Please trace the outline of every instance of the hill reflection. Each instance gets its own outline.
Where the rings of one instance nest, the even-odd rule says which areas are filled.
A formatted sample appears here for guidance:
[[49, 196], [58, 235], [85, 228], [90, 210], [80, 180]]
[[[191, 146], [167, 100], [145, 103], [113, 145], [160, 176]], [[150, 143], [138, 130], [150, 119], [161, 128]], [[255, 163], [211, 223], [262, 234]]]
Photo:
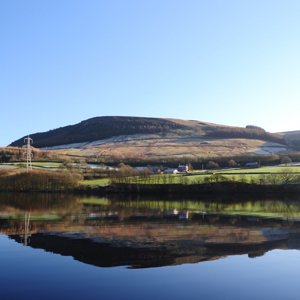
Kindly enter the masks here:
[[246, 254], [250, 257], [256, 257], [274, 249], [300, 249], [300, 205], [296, 202], [269, 200], [254, 202], [248, 202], [184, 201], [179, 202], [154, 200], [124, 201], [111, 200], [103, 198], [85, 198], [72, 196], [46, 195], [2, 195], [0, 197], [0, 232], [8, 236], [15, 241], [24, 245], [62, 255], [70, 256], [81, 262], [101, 267], [124, 266], [135, 268], [154, 267], [206, 261], [218, 259], [229, 255]]

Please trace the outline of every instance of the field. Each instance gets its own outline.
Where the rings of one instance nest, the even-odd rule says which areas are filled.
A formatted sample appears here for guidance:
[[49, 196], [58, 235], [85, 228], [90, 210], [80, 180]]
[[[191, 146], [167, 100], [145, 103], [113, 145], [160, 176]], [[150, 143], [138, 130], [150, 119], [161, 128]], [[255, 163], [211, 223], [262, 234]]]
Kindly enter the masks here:
[[101, 186], [108, 186], [110, 183], [110, 179], [106, 178], [102, 179], [98, 179], [84, 180], [80, 181], [80, 184], [84, 186], [94, 187]]
[[[120, 183], [143, 184], [199, 184], [209, 182], [213, 182], [232, 181], [237, 182], [260, 183], [288, 183], [296, 180], [298, 181], [300, 177], [300, 167], [295, 167], [277, 166], [275, 167], [264, 167], [252, 169], [223, 170], [209, 171], [195, 171], [191, 174], [178, 174], [174, 175], [164, 174], [158, 174], [146, 176], [131, 176], [123, 178], [118, 178], [113, 181]], [[80, 183], [83, 185], [92, 187], [101, 186], [105, 186], [110, 184], [110, 179], [95, 179], [93, 180], [85, 180]]]
[[[205, 171], [199, 170], [195, 170], [188, 174], [175, 174], [177, 175], [162, 174], [131, 176], [117, 176], [115, 179], [109, 178], [109, 175], [102, 175], [100, 179], [93, 178], [94, 170], [83, 165], [79, 164], [73, 164], [73, 172], [84, 175], [85, 180], [81, 180], [78, 184], [84, 188], [94, 188], [107, 186], [114, 182], [114, 183], [147, 184], [181, 184], [188, 185], [215, 182], [222, 182], [226, 181], [235, 182], [253, 183], [258, 184], [271, 184], [296, 183], [300, 182], [300, 166], [274, 166], [249, 169], [225, 169]], [[66, 171], [67, 169], [63, 163], [57, 162], [32, 162], [33, 169], [39, 170], [60, 171]], [[18, 172], [26, 168], [26, 163], [22, 162], [10, 163], [0, 164], [0, 170], [10, 169], [14, 169]]]
[[264, 167], [249, 169], [242, 169], [228, 170], [224, 170], [218, 171], [221, 173], [225, 175], [226, 174], [231, 174], [238, 173], [242, 174], [265, 173], [270, 173], [287, 172], [287, 171], [292, 173], [299, 172], [300, 174], [300, 166], [271, 166], [269, 167]]
[[[58, 162], [32, 162], [32, 167], [35, 169], [59, 169], [63, 167], [63, 164]], [[0, 164], [0, 168], [21, 168], [26, 168], [26, 163], [24, 162], [16, 162], [12, 163], [4, 163]]]

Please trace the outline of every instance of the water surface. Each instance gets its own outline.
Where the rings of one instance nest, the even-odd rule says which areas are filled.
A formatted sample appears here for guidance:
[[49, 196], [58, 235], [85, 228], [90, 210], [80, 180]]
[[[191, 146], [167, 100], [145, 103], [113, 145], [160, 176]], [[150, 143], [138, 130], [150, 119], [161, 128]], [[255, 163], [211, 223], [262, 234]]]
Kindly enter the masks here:
[[127, 200], [59, 195], [0, 194], [0, 261], [1, 265], [0, 280], [1, 284], [0, 295], [1, 299], [191, 299], [299, 299], [300, 257], [300, 202], [287, 200], [235, 201], [191, 201], [167, 201], [156, 199]]

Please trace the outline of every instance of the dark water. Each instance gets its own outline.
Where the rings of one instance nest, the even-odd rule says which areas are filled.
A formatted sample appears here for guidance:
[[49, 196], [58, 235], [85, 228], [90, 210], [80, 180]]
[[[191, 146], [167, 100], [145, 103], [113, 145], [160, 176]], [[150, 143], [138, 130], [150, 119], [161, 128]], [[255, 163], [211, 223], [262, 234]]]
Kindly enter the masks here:
[[296, 201], [265, 200], [261, 201], [179, 201], [141, 200], [137, 201], [69, 196], [43, 195], [0, 194], [0, 299], [300, 299], [300, 202]]

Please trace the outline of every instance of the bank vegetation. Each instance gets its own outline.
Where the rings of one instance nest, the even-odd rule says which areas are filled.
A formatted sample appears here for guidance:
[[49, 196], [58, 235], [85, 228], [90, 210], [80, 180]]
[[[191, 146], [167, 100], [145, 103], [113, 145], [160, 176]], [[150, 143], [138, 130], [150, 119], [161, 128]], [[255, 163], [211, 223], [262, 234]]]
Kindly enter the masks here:
[[72, 191], [79, 185], [79, 181], [83, 178], [81, 175], [75, 173], [63, 172], [58, 172], [38, 170], [33, 170], [29, 172], [23, 171], [17, 172], [13, 172], [9, 170], [0, 170], [0, 191], [13, 192], [51, 192]]

